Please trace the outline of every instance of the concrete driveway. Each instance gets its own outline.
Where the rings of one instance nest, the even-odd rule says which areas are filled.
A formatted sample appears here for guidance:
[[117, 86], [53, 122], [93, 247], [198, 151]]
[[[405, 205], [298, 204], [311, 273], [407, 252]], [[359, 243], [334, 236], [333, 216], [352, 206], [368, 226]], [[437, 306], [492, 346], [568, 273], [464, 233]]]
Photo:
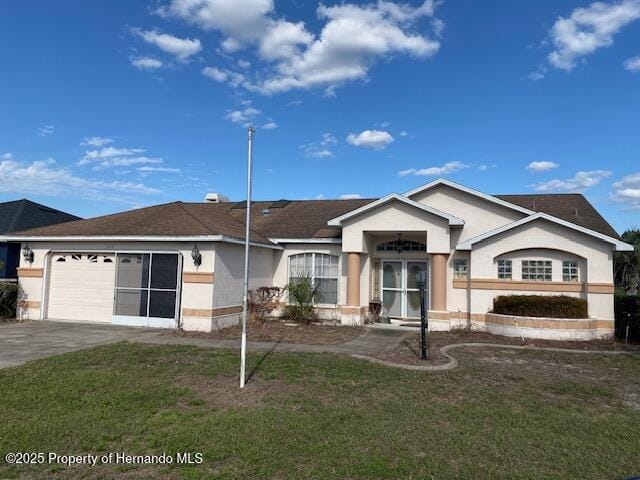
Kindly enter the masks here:
[[152, 329], [128, 327], [110, 325], [69, 323], [65, 322], [37, 321], [37, 322], [0, 324], [0, 368], [15, 366], [32, 360], [84, 349], [130, 339], [148, 339], [159, 335], [161, 331]]

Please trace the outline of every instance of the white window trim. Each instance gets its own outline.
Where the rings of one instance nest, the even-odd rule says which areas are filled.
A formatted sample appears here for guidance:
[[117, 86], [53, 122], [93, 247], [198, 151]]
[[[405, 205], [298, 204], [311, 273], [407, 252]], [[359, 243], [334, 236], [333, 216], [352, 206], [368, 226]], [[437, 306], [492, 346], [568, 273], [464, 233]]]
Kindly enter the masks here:
[[[338, 258], [338, 273], [336, 279], [337, 280], [336, 303], [314, 303], [314, 307], [327, 308], [335, 308], [340, 302], [340, 287], [342, 259], [340, 254], [317, 251], [301, 251], [303, 252], [294, 253], [287, 256], [287, 286], [290, 282], [291, 276], [290, 277], [291, 262], [291, 258], [297, 255], [312, 254], [312, 262], [311, 267], [312, 273], [311, 278], [315, 281], [315, 255], [330, 255]], [[331, 279], [334, 277], [318, 277], [322, 279]], [[287, 296], [287, 305], [291, 305], [288, 295]]]
[[[581, 279], [581, 275], [580, 262], [577, 260], [572, 260], [566, 259], [562, 261], [562, 281], [568, 283], [580, 283]], [[568, 263], [575, 264], [575, 270], [576, 280], [565, 280], [565, 264]], [[574, 267], [569, 267], [570, 271], [569, 276], [571, 276], [571, 270]]]
[[[453, 278], [456, 279], [468, 279], [469, 277], [469, 266], [470, 268], [469, 262], [470, 264], [469, 259], [465, 258], [455, 258], [454, 257], [452, 266], [453, 268]], [[457, 272], [456, 265], [458, 263], [464, 263], [466, 267], [466, 274], [464, 275], [458, 275], [458, 270]]]
[[[500, 280], [513, 280], [513, 260], [511, 259], [500, 259], [496, 261], [497, 271], [497, 278]], [[501, 269], [500, 263], [502, 262], [508, 262], [508, 267], [510, 271], [510, 276], [508, 277], [500, 277], [500, 267]], [[505, 266], [502, 268], [506, 268], [506, 264]]]

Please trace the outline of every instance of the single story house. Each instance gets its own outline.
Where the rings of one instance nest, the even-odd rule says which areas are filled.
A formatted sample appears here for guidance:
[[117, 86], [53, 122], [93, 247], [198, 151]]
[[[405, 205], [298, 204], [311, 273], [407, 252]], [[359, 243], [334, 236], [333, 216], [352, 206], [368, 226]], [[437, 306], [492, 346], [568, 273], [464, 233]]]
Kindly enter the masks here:
[[[0, 203], [0, 236], [9, 234], [18, 231], [76, 220], [80, 220], [79, 217], [24, 199]], [[20, 244], [0, 241], [0, 281], [17, 281], [17, 268], [19, 264]]]
[[[256, 201], [252, 206], [250, 287], [283, 286], [302, 272], [311, 275], [320, 289], [322, 301], [316, 307], [322, 315], [345, 324], [360, 324], [368, 317], [370, 302], [381, 298], [387, 315], [399, 323], [416, 320], [420, 312], [415, 274], [427, 271], [430, 329], [443, 330], [468, 326], [501, 334], [548, 338], [596, 338], [610, 336], [614, 331], [613, 282], [613, 252], [632, 250], [582, 195], [489, 195], [442, 178], [402, 194], [393, 193], [378, 199], [279, 201]], [[99, 322], [208, 331], [237, 322], [242, 309], [243, 251], [245, 203], [220, 201], [199, 203], [177, 202], [31, 230], [5, 237], [5, 241], [20, 242], [34, 253], [32, 262], [22, 261], [18, 272], [25, 296], [23, 304], [27, 318]], [[490, 313], [495, 296], [515, 293], [577, 296], [588, 300], [589, 318], [575, 320], [515, 319]]]

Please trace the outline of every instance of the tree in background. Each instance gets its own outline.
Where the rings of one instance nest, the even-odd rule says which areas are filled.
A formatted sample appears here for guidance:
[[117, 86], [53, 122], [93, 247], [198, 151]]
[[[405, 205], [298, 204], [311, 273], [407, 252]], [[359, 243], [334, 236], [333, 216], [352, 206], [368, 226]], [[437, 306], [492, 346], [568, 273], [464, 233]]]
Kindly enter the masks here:
[[640, 288], [640, 229], [626, 230], [622, 236], [622, 240], [630, 244], [634, 245], [634, 252], [617, 252], [614, 256], [614, 272], [615, 286], [623, 288], [628, 295], [637, 295]]

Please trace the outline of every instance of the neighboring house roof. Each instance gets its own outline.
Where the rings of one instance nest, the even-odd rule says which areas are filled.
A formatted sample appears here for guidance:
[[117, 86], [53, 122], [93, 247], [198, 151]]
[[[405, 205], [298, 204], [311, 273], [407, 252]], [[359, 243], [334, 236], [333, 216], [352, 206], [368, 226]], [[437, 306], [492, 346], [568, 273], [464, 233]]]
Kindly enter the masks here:
[[351, 211], [333, 219], [327, 223], [331, 226], [340, 226], [342, 222], [355, 217], [393, 201], [398, 201], [417, 209], [440, 217], [446, 219], [450, 225], [460, 226], [464, 225], [464, 220], [421, 203], [416, 202], [399, 194], [393, 193], [363, 206], [355, 210]]
[[66, 222], [80, 219], [81, 218], [25, 199], [0, 203], [0, 235], [22, 230]]
[[542, 212], [575, 224], [595, 231], [614, 238], [619, 238], [618, 234], [613, 228], [588, 201], [582, 194], [576, 193], [568, 194], [539, 194], [517, 195], [496, 195], [496, 197], [514, 204], [527, 208], [536, 212]]
[[[67, 237], [87, 237], [118, 238], [147, 237], [158, 239], [173, 237], [209, 238], [213, 240], [220, 240], [220, 237], [245, 238], [245, 225], [220, 208], [209, 208], [219, 206], [203, 203], [190, 203], [174, 202], [85, 220], [76, 221], [18, 232], [15, 236], [24, 238]], [[252, 230], [250, 237], [251, 241], [262, 244], [271, 244], [267, 238]]]
[[456, 247], [457, 250], [471, 250], [475, 244], [505, 232], [526, 224], [542, 219], [568, 228], [593, 237], [611, 244], [615, 247], [616, 251], [633, 251], [635, 247], [618, 239], [575, 224], [544, 213], [539, 212], [532, 215], [477, 236], [460, 243]]

